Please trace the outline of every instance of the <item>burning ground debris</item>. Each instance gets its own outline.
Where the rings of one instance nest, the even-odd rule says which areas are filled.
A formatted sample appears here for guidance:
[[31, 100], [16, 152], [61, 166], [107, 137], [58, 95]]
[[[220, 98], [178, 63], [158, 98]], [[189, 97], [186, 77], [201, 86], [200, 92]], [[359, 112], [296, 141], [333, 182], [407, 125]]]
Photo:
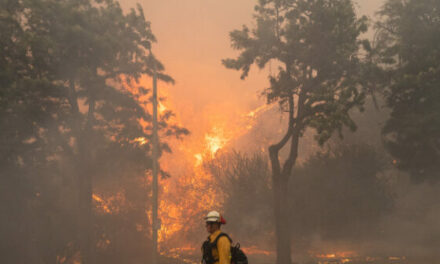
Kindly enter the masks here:
[[351, 256], [347, 256], [342, 253], [334, 253], [330, 254], [324, 254], [315, 256], [316, 260], [315, 264], [343, 264], [347, 263], [356, 264], [406, 264], [410, 263], [405, 256], [399, 257], [373, 257]]

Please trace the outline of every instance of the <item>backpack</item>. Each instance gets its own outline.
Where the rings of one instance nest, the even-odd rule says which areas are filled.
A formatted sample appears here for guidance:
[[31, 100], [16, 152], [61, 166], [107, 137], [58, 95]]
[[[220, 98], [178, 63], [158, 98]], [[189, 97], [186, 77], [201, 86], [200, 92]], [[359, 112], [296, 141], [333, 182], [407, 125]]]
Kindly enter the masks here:
[[232, 245], [232, 239], [225, 233], [220, 233], [217, 237], [214, 242], [211, 243], [209, 238], [203, 243], [202, 248], [203, 255], [202, 260], [202, 264], [213, 264], [219, 260], [214, 258], [212, 254], [212, 249], [217, 248], [217, 243], [220, 237], [226, 236], [229, 240], [231, 243], [231, 264], [248, 264], [247, 256], [245, 254], [240, 248], [240, 244], [238, 242], [234, 245]]

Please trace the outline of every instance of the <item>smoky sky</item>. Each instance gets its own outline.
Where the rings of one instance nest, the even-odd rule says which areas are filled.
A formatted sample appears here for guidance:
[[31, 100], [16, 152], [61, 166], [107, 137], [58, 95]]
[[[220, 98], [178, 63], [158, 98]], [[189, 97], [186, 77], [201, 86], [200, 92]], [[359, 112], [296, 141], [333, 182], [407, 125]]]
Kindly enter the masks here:
[[[267, 74], [271, 69], [258, 70], [254, 68], [246, 80], [239, 80], [240, 72], [229, 70], [221, 65], [221, 59], [234, 56], [238, 53], [230, 48], [229, 31], [236, 29], [240, 29], [243, 24], [252, 25], [252, 12], [257, 0], [178, 0], [122, 0], [121, 2], [124, 8], [133, 8], [138, 2], [142, 5], [147, 20], [151, 21], [153, 31], [159, 41], [154, 47], [154, 51], [165, 65], [169, 74], [176, 80], [176, 84], [165, 88], [168, 92], [167, 96], [173, 103], [173, 108], [178, 114], [183, 123], [191, 124], [195, 114], [214, 108], [220, 108], [223, 115], [227, 115], [233, 118], [237, 111], [245, 112], [264, 104], [265, 100], [259, 94], [268, 85]], [[357, 6], [360, 15], [367, 15], [372, 17], [384, 0], [357, 0]]]
[[[146, 18], [152, 23], [152, 29], [158, 41], [153, 47], [153, 51], [164, 64], [168, 72], [176, 81], [175, 85], [166, 85], [159, 82], [159, 89], [168, 99], [167, 105], [175, 112], [180, 123], [193, 133], [185, 141], [200, 140], [208, 130], [216, 126], [232, 128], [242, 126], [240, 118], [244, 114], [265, 104], [265, 98], [261, 96], [261, 92], [268, 86], [268, 73], [276, 73], [276, 65], [269, 63], [267, 67], [261, 70], [254, 66], [246, 80], [240, 80], [240, 72], [227, 69], [221, 64], [221, 59], [235, 57], [238, 53], [232, 49], [230, 45], [229, 32], [235, 29], [239, 29], [244, 25], [252, 26], [252, 15], [257, 0], [130, 0], [122, 0], [121, 3], [125, 9], [136, 7], [137, 2], [143, 7]], [[356, 4], [359, 15], [366, 15], [371, 18], [385, 0], [357, 0]]]
[[[240, 80], [240, 72], [226, 69], [221, 63], [221, 59], [235, 56], [239, 54], [230, 47], [229, 32], [235, 29], [240, 29], [243, 24], [252, 26], [252, 18], [253, 8], [258, 0], [145, 0], [141, 1], [133, 0], [121, 0], [124, 8], [134, 7], [138, 1], [142, 6], [147, 20], [151, 21], [153, 31], [159, 41], [154, 46], [153, 50], [166, 67], [168, 73], [176, 80], [176, 84], [171, 86], [159, 84], [159, 89], [165, 90], [172, 109], [177, 115], [180, 122], [192, 132], [191, 137], [203, 139], [203, 134], [208, 131], [200, 131], [199, 127], [208, 127], [220, 122], [235, 123], [234, 118], [253, 109], [265, 103], [265, 99], [258, 95], [268, 84], [267, 75], [271, 70], [276, 71], [275, 66], [271, 69], [271, 65], [261, 71], [254, 67], [246, 81]], [[382, 228], [388, 232], [380, 245], [382, 250], [393, 252], [389, 245], [396, 245], [396, 254], [401, 254], [400, 250], [415, 244], [423, 245], [429, 242], [431, 246], [433, 241], [423, 241], [432, 238], [428, 235], [434, 222], [438, 220], [438, 211], [432, 210], [432, 204], [423, 207], [422, 217], [418, 219], [403, 219], [405, 214], [409, 211], [420, 209], [416, 203], [408, 202], [416, 197], [423, 197], [422, 193], [426, 193], [425, 187], [411, 187], [400, 194], [399, 199], [396, 203], [396, 212], [384, 221]], [[356, 0], [356, 6], [359, 15], [366, 15], [373, 21], [376, 13], [386, 0]], [[427, 253], [414, 247], [422, 255]], [[185, 139], [184, 144], [192, 139]], [[373, 251], [378, 251], [375, 245]], [[427, 227], [420, 230], [420, 226]], [[432, 202], [436, 199], [427, 199]], [[423, 247], [429, 250], [433, 250], [428, 247]], [[370, 32], [366, 37], [372, 36]], [[438, 186], [432, 189], [438, 190]]]

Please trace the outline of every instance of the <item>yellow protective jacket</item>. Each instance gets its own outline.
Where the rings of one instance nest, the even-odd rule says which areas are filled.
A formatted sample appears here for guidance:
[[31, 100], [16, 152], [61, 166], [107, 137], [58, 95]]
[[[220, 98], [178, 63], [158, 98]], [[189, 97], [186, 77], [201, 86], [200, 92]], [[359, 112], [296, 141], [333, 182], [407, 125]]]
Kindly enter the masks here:
[[[220, 260], [214, 263], [215, 264], [231, 264], [231, 252], [230, 250], [231, 244], [227, 236], [221, 236], [217, 242], [217, 248], [213, 248], [212, 250], [212, 254], [214, 258]], [[209, 238], [211, 243], [213, 243], [217, 237], [221, 232], [221, 230], [217, 230], [217, 231], [210, 235]]]

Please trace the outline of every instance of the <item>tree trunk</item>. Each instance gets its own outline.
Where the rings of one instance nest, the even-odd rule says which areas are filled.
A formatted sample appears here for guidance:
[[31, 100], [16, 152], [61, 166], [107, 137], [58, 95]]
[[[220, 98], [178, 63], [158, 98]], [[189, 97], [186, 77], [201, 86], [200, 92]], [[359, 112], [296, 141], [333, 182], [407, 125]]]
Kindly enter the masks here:
[[92, 234], [93, 230], [92, 225], [92, 186], [89, 161], [83, 160], [82, 164], [83, 168], [81, 171], [81, 175], [79, 175], [79, 198], [80, 204], [79, 208], [80, 230], [80, 247], [82, 260], [82, 264], [87, 264], [92, 263], [92, 242]]
[[289, 222], [289, 218], [288, 191], [288, 177], [281, 175], [273, 175], [273, 184], [274, 206], [275, 223], [276, 235], [276, 245], [277, 255], [276, 264], [291, 264], [291, 235]]
[[[300, 133], [301, 123], [297, 118], [302, 115], [303, 96], [300, 96], [298, 102], [298, 109], [296, 119], [294, 116], [294, 100], [292, 95], [289, 99], [289, 122], [288, 129], [282, 140], [278, 143], [269, 147], [269, 153], [272, 170], [273, 196], [274, 200], [274, 209], [276, 236], [277, 257], [276, 264], [291, 264], [291, 233], [289, 221], [289, 207], [288, 185], [290, 176], [298, 155], [299, 137]], [[290, 139], [291, 142], [289, 154], [283, 165], [280, 164], [279, 151], [287, 144]]]
[[93, 144], [90, 138], [93, 134], [93, 127], [95, 106], [95, 102], [94, 98], [89, 98], [89, 106], [86, 124], [84, 129], [81, 131], [79, 144], [83, 145], [80, 148], [80, 154], [82, 158], [82, 172], [80, 176], [80, 201], [82, 225], [81, 224], [82, 232], [81, 240], [82, 250], [82, 264], [87, 264], [94, 263], [94, 251], [95, 247], [94, 242], [94, 235], [92, 210], [93, 198], [92, 199], [93, 191], [93, 187], [92, 178], [94, 171], [93, 159], [94, 159], [92, 152]]
[[90, 143], [88, 137], [90, 134], [92, 127], [92, 118], [95, 106], [95, 101], [90, 99], [89, 106], [89, 110], [87, 122], [84, 128], [81, 121], [82, 115], [79, 109], [77, 93], [75, 87], [75, 82], [73, 78], [69, 82], [69, 97], [68, 97], [75, 119], [72, 127], [76, 136], [78, 149], [75, 158], [78, 188], [78, 199], [77, 218], [79, 230], [78, 231], [78, 239], [81, 256], [81, 264], [88, 264], [93, 262], [92, 255], [93, 250], [92, 237], [93, 228], [92, 219], [92, 161], [92, 157], [90, 149]]

